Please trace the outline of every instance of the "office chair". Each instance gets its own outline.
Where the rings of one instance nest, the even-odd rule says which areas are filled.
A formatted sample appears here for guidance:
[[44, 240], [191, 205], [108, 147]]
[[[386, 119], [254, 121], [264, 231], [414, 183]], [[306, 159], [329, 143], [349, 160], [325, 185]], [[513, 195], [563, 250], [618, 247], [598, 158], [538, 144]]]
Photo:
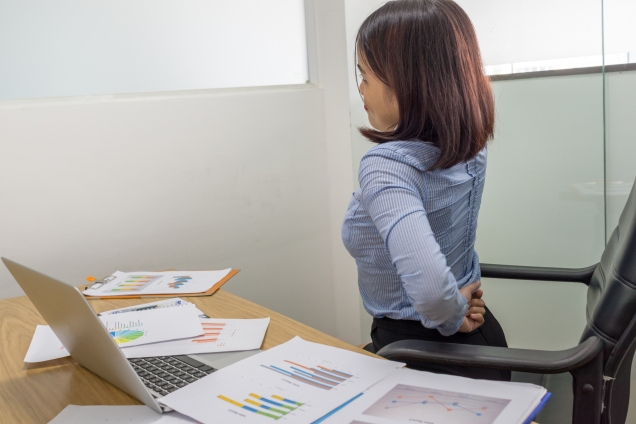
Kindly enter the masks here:
[[[618, 226], [612, 234], [598, 264], [586, 268], [574, 269], [532, 267], [481, 264], [482, 277], [527, 280], [574, 282], [587, 284], [587, 323], [578, 346], [559, 351], [548, 351], [480, 346], [472, 346], [416, 340], [404, 340], [391, 343], [376, 353], [386, 358], [407, 363], [408, 366], [430, 363], [520, 371], [525, 373], [569, 376], [567, 372], [571, 373], [572, 383], [560, 387], [572, 391], [563, 395], [555, 393], [548, 405], [560, 397], [574, 399], [570, 405], [572, 424], [625, 424], [629, 400], [631, 367], [636, 344], [636, 182], [620, 217]], [[561, 418], [555, 422], [565, 423], [571, 420]], [[545, 422], [556, 421], [546, 416]]]

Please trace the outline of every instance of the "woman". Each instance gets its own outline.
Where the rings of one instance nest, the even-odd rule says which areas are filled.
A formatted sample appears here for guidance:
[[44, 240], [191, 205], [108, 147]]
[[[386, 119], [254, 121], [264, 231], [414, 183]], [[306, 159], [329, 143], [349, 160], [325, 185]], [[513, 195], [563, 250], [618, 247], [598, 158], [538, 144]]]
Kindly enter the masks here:
[[[374, 317], [371, 335], [375, 351], [396, 340], [417, 339], [477, 345], [507, 346], [502, 329], [481, 298], [479, 260], [474, 248], [477, 220], [484, 183], [488, 140], [493, 136], [494, 106], [489, 83], [484, 73], [477, 41], [471, 22], [463, 10], [451, 0], [401, 0], [388, 2], [368, 17], [359, 29], [356, 40], [356, 59], [361, 78], [359, 89], [372, 128], [361, 128], [359, 132], [376, 144], [361, 160], [359, 174], [360, 188], [354, 193], [346, 214], [342, 231], [344, 244], [357, 263], [359, 286], [365, 309]], [[424, 370], [497, 380], [510, 380], [510, 374], [496, 370], [431, 365]]]

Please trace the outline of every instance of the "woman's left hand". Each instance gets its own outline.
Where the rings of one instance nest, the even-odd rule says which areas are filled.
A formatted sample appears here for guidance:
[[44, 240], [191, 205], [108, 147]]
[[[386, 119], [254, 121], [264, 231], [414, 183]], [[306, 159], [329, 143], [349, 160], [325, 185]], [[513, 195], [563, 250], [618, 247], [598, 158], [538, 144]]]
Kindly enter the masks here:
[[463, 321], [458, 331], [462, 333], [468, 333], [473, 331], [479, 328], [484, 322], [484, 318], [482, 314], [471, 314], [463, 318]]
[[484, 324], [484, 316], [486, 312], [485, 307], [485, 302], [481, 298], [483, 294], [483, 290], [479, 290], [474, 293], [469, 305], [467, 312], [460, 327], [459, 332], [467, 333], [475, 330]]

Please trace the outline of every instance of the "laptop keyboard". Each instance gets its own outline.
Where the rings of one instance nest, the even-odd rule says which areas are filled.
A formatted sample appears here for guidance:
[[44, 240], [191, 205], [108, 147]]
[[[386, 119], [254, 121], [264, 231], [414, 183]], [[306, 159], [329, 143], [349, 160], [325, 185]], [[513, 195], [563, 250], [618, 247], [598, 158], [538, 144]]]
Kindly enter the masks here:
[[147, 388], [151, 390], [155, 396], [164, 396], [178, 389], [196, 381], [218, 370], [188, 356], [180, 355], [174, 356], [150, 357], [129, 359], [129, 361]]

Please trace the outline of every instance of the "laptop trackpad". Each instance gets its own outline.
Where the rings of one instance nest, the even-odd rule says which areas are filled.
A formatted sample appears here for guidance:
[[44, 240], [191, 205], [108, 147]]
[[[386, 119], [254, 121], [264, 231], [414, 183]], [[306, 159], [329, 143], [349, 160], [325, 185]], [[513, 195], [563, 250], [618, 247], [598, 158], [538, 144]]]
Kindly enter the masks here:
[[225, 352], [190, 355], [189, 356], [206, 364], [215, 368], [220, 369], [261, 352], [263, 350], [257, 349], [253, 350], [234, 352]]

